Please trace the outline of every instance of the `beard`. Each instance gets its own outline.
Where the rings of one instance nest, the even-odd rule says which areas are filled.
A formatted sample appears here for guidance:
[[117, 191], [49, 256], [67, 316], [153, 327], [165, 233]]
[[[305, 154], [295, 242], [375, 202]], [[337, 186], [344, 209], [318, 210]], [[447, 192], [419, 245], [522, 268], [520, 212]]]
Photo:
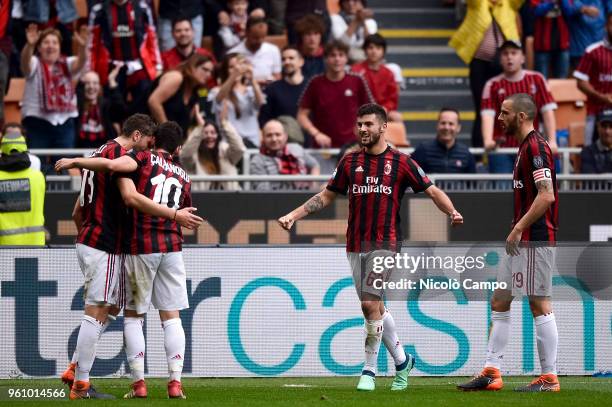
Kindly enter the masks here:
[[359, 144], [363, 147], [364, 147], [368, 148], [377, 144], [380, 138], [380, 129], [377, 133], [371, 134], [369, 136], [369, 141], [364, 143], [361, 136], [359, 138]]
[[505, 134], [509, 136], [514, 136], [517, 134], [519, 127], [518, 117], [515, 117], [515, 119], [509, 123], [505, 129]]

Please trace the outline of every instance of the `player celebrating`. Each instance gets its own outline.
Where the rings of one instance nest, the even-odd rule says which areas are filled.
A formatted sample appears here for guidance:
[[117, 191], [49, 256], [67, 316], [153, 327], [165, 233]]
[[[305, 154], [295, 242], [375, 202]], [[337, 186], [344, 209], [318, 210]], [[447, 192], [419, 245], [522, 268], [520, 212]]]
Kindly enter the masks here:
[[[89, 374], [95, 358], [96, 346], [101, 334], [109, 322], [108, 314], [110, 306], [121, 302], [119, 284], [123, 259], [120, 252], [122, 214], [125, 210], [113, 175], [87, 170], [83, 170], [81, 191], [74, 208], [73, 215], [77, 223], [81, 222], [76, 245], [78, 261], [85, 278], [85, 311], [77, 339], [75, 375], [70, 394], [70, 399], [89, 398], [110, 398], [111, 396], [97, 392], [90, 387]], [[131, 149], [143, 150], [150, 147], [154, 125], [150, 117], [139, 113], [128, 118], [125, 122], [120, 136], [107, 142], [94, 152], [92, 156], [113, 159], [121, 156]], [[149, 214], [176, 220], [186, 227], [196, 228], [203, 220], [191, 213], [196, 208], [186, 208], [178, 212], [167, 207], [153, 202], [140, 194], [132, 194], [129, 199], [132, 205]], [[78, 167], [83, 158], [58, 160], [55, 167], [57, 171]]]
[[534, 129], [533, 122], [537, 113], [535, 101], [528, 95], [523, 93], [513, 95], [504, 100], [498, 120], [508, 136], [517, 136], [520, 145], [513, 172], [514, 208], [513, 228], [506, 241], [506, 251], [509, 256], [500, 267], [499, 281], [505, 282], [511, 289], [495, 290], [491, 303], [492, 315], [485, 368], [478, 376], [457, 388], [465, 391], [476, 390], [500, 390], [503, 386], [500, 369], [505, 347], [508, 341], [510, 326], [510, 309], [513, 295], [527, 295], [535, 322], [537, 346], [541, 367], [541, 376], [528, 385], [515, 390], [530, 392], [559, 391], [560, 387], [556, 374], [558, 333], [550, 299], [552, 288], [552, 273], [554, 266], [554, 250], [558, 220], [558, 200], [553, 155], [545, 138]]
[[416, 193], [423, 191], [430, 197], [441, 211], [449, 215], [453, 225], [463, 223], [463, 218], [454, 208], [452, 203], [445, 193], [433, 185], [418, 165], [408, 156], [390, 147], [384, 139], [387, 126], [387, 116], [384, 108], [376, 104], [365, 104], [359, 108], [357, 122], [360, 143], [362, 147], [359, 151], [347, 154], [340, 162], [326, 188], [297, 209], [277, 220], [288, 231], [296, 221], [327, 206], [340, 194], [349, 194], [349, 216], [347, 234], [347, 256], [352, 269], [354, 283], [361, 301], [361, 306], [365, 320], [365, 363], [357, 389], [364, 391], [375, 390], [375, 377], [378, 351], [382, 340], [394, 359], [396, 367], [396, 375], [390, 390], [402, 390], [406, 388], [408, 375], [414, 364], [414, 356], [405, 354], [397, 335], [393, 318], [382, 302], [382, 290], [377, 290], [370, 275], [362, 270], [361, 264], [370, 262], [374, 253], [392, 255], [401, 245], [400, 215], [401, 199], [408, 186]]
[[[185, 269], [182, 254], [182, 231], [174, 219], [166, 220], [156, 216], [145, 216], [132, 208], [125, 227], [126, 255], [125, 304], [124, 332], [126, 352], [133, 379], [131, 389], [123, 398], [147, 398], [147, 389], [144, 379], [145, 341], [143, 331], [144, 317], [151, 303], [158, 309], [164, 332], [164, 340], [170, 378], [167, 395], [171, 398], [185, 398], [180, 381], [184, 358], [185, 336], [179, 315], [180, 310], [188, 308]], [[173, 163], [172, 156], [178, 154], [183, 139], [181, 127], [176, 122], [164, 122], [154, 131], [155, 151], [134, 151], [113, 160], [102, 158], [83, 159], [78, 162], [79, 167], [98, 172], [109, 172], [129, 174], [118, 180], [120, 192], [124, 197], [137, 192], [145, 195], [154, 201], [177, 212], [179, 207], [191, 206], [190, 178], [181, 166]]]

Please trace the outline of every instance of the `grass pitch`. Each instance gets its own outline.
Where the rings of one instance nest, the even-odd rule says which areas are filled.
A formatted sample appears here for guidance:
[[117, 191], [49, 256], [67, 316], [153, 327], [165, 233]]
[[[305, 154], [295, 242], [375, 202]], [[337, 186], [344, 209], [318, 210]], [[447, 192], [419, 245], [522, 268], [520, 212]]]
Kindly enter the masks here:
[[[461, 392], [455, 389], [455, 385], [468, 379], [463, 377], [411, 377], [408, 389], [402, 392], [390, 392], [391, 378], [377, 378], [377, 391], [366, 393], [356, 391], [357, 377], [328, 377], [324, 378], [272, 378], [200, 379], [184, 378], [183, 383], [187, 400], [168, 400], [166, 394], [166, 381], [162, 379], [148, 379], [148, 400], [126, 400], [120, 399], [128, 389], [130, 381], [126, 379], [97, 379], [92, 381], [98, 390], [115, 395], [119, 399], [110, 401], [94, 400], [85, 400], [77, 403], [114, 406], [121, 405], [161, 406], [171, 404], [206, 406], [293, 406], [297, 405], [338, 406], [479, 406], [495, 407], [502, 406], [605, 406], [612, 406], [612, 378], [572, 377], [560, 377], [561, 393], [518, 394], [512, 389], [529, 381], [530, 377], [504, 377], [504, 390], [497, 392]], [[0, 401], [1, 406], [11, 404], [27, 406], [40, 404], [44, 406], [67, 404], [71, 401], [35, 399], [11, 401], [6, 397], [8, 388], [32, 389], [50, 387], [58, 388], [59, 379], [39, 379], [0, 380], [0, 390], [3, 396]]]

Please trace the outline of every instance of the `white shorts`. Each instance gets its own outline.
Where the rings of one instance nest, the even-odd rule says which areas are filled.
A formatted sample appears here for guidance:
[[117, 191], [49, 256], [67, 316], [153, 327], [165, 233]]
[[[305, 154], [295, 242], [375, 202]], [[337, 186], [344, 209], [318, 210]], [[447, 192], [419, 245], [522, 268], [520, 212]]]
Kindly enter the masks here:
[[123, 297], [120, 284], [122, 278], [124, 255], [108, 253], [82, 244], [76, 243], [77, 258], [82, 272], [84, 276], [84, 300], [86, 305], [102, 305], [111, 304], [121, 306]]
[[159, 253], [132, 255], [126, 255], [125, 290], [125, 308], [143, 314], [149, 310], [151, 303], [157, 309], [163, 311], [174, 311], [189, 308], [186, 284], [186, 274], [181, 250], [180, 252]]
[[351, 268], [354, 285], [360, 300], [365, 293], [382, 298], [384, 291], [380, 283], [389, 281], [393, 273], [393, 268], [388, 269], [383, 267], [383, 270], [374, 270], [374, 257], [380, 257], [395, 256], [395, 253], [387, 250], [376, 250], [371, 252], [363, 253], [347, 252], [347, 257]]
[[505, 256], [500, 265], [497, 281], [506, 283], [507, 289], [512, 291], [512, 296], [545, 296], [550, 297], [552, 294], [552, 278], [555, 267], [555, 247], [545, 246], [540, 247], [519, 247], [519, 256]]

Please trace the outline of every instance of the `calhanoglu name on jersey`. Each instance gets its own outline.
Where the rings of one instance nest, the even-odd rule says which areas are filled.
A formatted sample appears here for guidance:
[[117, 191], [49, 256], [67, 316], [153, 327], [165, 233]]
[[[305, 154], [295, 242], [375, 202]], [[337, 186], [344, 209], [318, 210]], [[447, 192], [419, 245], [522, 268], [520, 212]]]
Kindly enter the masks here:
[[460, 289], [469, 290], [482, 290], [493, 291], [497, 289], [508, 289], [506, 282], [486, 281], [476, 281], [468, 278], [461, 281], [457, 279], [450, 279], [442, 281], [434, 278], [426, 278], [417, 280], [401, 279], [398, 281], [385, 281], [382, 277], [373, 280], [373, 288], [377, 289], [388, 290], [456, 290]]

